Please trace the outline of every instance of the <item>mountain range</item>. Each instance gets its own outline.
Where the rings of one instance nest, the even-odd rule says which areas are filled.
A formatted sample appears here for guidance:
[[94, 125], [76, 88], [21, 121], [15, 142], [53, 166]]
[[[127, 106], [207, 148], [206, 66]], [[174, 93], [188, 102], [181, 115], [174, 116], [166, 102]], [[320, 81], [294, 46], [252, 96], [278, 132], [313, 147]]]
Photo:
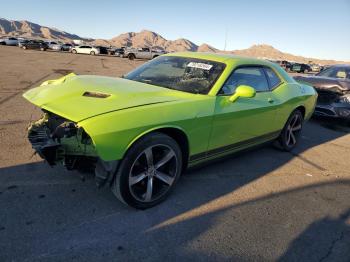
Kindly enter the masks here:
[[128, 32], [109, 39], [96, 39], [81, 37], [75, 34], [68, 33], [59, 29], [43, 26], [27, 21], [17, 21], [0, 18], [0, 35], [5, 36], [10, 36], [58, 40], [68, 42], [74, 40], [80, 40], [97, 45], [115, 46], [146, 47], [153, 47], [163, 49], [169, 52], [184, 51], [213, 52], [227, 53], [245, 56], [279, 60], [284, 60], [307, 63], [311, 61], [315, 63], [324, 64], [347, 63], [343, 61], [328, 60], [304, 57], [283, 52], [269, 45], [264, 44], [254, 45], [249, 48], [245, 49], [229, 51], [223, 51], [215, 48], [205, 43], [199, 46], [187, 39], [182, 38], [175, 40], [168, 40], [156, 33], [151, 31], [145, 30], [137, 33], [133, 32]]

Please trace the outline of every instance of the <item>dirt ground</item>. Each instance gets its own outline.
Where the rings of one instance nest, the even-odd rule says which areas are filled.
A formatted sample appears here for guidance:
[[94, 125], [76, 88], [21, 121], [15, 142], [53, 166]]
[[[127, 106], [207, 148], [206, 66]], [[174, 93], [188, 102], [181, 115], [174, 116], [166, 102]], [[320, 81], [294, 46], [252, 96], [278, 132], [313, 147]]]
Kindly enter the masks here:
[[187, 261], [191, 260], [210, 261], [350, 261], [350, 139], [349, 128], [342, 123], [319, 120], [312, 120], [305, 124], [301, 142], [292, 153], [280, 152], [270, 145], [189, 171], [181, 178], [174, 192], [165, 202], [154, 208], [144, 211], [128, 208], [116, 200], [108, 188], [96, 189], [92, 175], [83, 177], [75, 172], [69, 172], [60, 167], [50, 168], [39, 157], [35, 156], [26, 138], [26, 127], [30, 121], [40, 117], [40, 110], [23, 99], [21, 93], [48, 79], [54, 79], [70, 72], [112, 76], [120, 76], [143, 63], [115, 57], [79, 55], [64, 53], [29, 51], [13, 47], [0, 46], [0, 252], [0, 261], [140, 261]]

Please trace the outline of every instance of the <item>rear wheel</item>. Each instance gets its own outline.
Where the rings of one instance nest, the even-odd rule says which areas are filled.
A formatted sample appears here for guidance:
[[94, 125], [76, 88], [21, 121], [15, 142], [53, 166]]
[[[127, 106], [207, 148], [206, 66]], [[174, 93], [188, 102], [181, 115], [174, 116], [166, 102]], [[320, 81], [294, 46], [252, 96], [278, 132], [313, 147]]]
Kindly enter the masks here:
[[134, 60], [136, 58], [134, 54], [129, 54], [128, 57], [129, 60]]
[[45, 50], [42, 46], [40, 49], [41, 51], [45, 51]]
[[112, 190], [119, 200], [135, 208], [144, 209], [152, 207], [163, 201], [170, 193], [174, 187], [181, 173], [182, 161], [182, 153], [178, 144], [170, 137], [161, 133], [152, 133], [145, 136], [138, 141], [130, 148], [121, 162], [112, 185]]
[[95, 53], [96, 52], [92, 51], [91, 50], [90, 55], [95, 55]]
[[296, 146], [299, 139], [303, 124], [303, 115], [301, 111], [299, 110], [295, 110], [290, 116], [285, 125], [278, 139], [278, 141], [280, 145], [284, 151], [289, 151], [293, 149]]
[[25, 46], [21, 47], [25, 50], [28, 48]]

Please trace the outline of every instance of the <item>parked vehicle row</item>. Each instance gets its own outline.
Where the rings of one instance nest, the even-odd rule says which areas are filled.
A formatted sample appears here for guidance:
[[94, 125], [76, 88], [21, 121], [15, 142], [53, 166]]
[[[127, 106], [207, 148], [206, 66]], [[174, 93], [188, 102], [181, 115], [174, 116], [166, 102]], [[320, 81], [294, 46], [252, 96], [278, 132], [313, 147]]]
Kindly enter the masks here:
[[17, 38], [13, 37], [9, 37], [7, 38], [0, 39], [0, 44], [5, 45], [14, 46], [18, 46], [24, 49], [35, 49], [45, 51], [45, 50], [62, 51], [71, 52], [75, 54], [108, 55], [120, 57], [127, 58], [131, 60], [136, 59], [152, 59], [158, 56], [166, 53], [165, 51], [147, 47], [138, 48], [126, 47], [120, 47], [120, 48], [109, 46], [111, 47], [88, 45], [90, 44], [75, 45], [71, 43], [65, 43], [58, 41], [49, 41], [30, 39]]
[[313, 63], [308, 64], [304, 63], [300, 63], [292, 62], [284, 60], [269, 60], [278, 64], [284, 69], [288, 72], [306, 73], [315, 72], [319, 72], [323, 70], [324, 68], [323, 66]]

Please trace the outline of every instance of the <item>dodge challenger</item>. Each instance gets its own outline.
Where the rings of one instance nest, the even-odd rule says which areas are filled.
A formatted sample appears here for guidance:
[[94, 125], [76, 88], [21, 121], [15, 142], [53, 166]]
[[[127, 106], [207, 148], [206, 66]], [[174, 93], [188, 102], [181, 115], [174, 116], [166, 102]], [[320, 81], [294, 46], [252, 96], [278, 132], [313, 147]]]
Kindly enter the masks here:
[[26, 92], [24, 97], [43, 111], [42, 118], [32, 123], [28, 130], [28, 138], [34, 150], [51, 165], [61, 163], [69, 169], [83, 170], [93, 168], [98, 186], [108, 184], [119, 200], [133, 207], [143, 209], [151, 207], [161, 202], [170, 194], [179, 178], [186, 168], [261, 144], [272, 141], [278, 141], [281, 149], [289, 151], [296, 146], [304, 121], [310, 118], [314, 110], [317, 95], [313, 87], [298, 83], [285, 72], [279, 65], [266, 61], [229, 55], [185, 52], [163, 55], [137, 68], [121, 78], [69, 74], [59, 79], [46, 81], [39, 86]]

